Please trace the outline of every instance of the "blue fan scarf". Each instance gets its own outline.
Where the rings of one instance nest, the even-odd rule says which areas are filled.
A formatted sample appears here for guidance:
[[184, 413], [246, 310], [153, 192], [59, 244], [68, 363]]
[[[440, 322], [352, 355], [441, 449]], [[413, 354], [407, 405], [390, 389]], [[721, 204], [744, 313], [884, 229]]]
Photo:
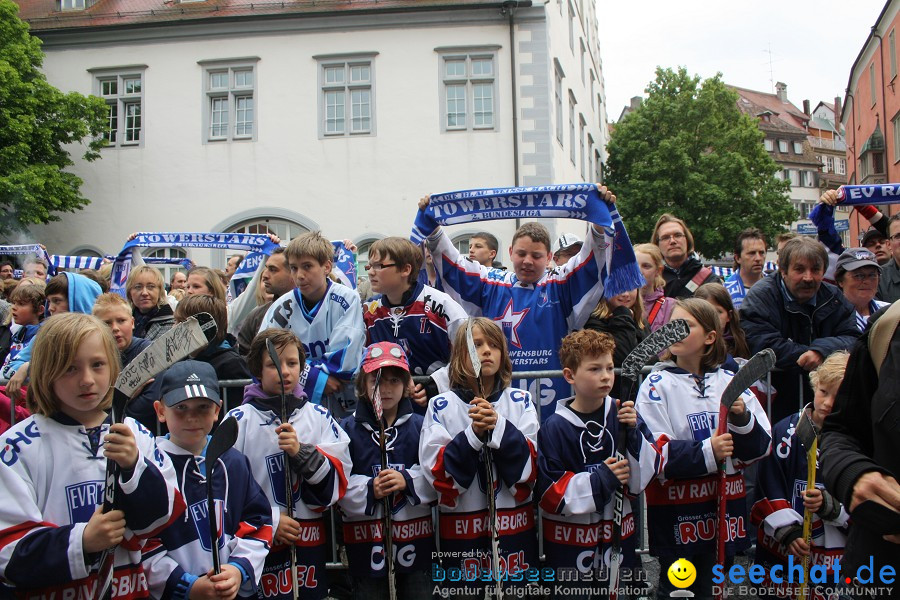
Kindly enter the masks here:
[[587, 183], [546, 186], [478, 189], [452, 192], [431, 196], [430, 205], [423, 211], [418, 211], [410, 238], [414, 242], [420, 244], [439, 227], [481, 221], [522, 218], [568, 218], [586, 221], [608, 230], [613, 228], [614, 238], [614, 249], [610, 272], [604, 285], [608, 297], [642, 287], [644, 282], [638, 267], [630, 240], [616, 209], [601, 199], [596, 185]]

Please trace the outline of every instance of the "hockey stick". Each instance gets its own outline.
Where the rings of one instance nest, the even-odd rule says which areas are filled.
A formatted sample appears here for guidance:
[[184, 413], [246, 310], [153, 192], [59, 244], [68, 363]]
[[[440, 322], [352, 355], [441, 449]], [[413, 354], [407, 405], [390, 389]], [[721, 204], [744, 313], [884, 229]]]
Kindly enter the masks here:
[[[774, 367], [776, 358], [773, 350], [767, 348], [757, 353], [738, 370], [722, 393], [717, 428], [717, 436], [724, 435], [727, 431], [727, 424], [728, 414], [735, 401], [755, 382], [763, 377]], [[719, 462], [718, 507], [718, 531], [717, 564], [724, 566], [725, 562], [725, 548], [729, 530], [726, 515], [727, 500], [726, 479], [726, 459]], [[716, 597], [722, 598], [721, 588]]]
[[[491, 450], [487, 445], [490, 438], [489, 433], [485, 438], [485, 444], [483, 448], [483, 454], [486, 473], [487, 500], [489, 525], [491, 536], [491, 563], [492, 575], [495, 580], [495, 598], [499, 600], [503, 599], [502, 580], [500, 573], [500, 555], [498, 522], [494, 486], [493, 459]], [[481, 375], [481, 364], [474, 341], [473, 334], [474, 319], [470, 318], [467, 324], [466, 337], [467, 349], [479, 390], [480, 397], [485, 398]]]
[[[266, 339], [266, 348], [269, 356], [277, 372], [280, 384], [281, 420], [282, 424], [289, 423], [289, 416], [287, 412], [286, 396], [284, 390], [284, 382], [280, 359], [274, 344], [270, 339]], [[287, 516], [293, 520], [293, 486], [288, 453], [283, 452], [283, 465], [285, 481], [285, 500]], [[299, 589], [296, 565], [296, 545], [292, 542], [289, 547], [292, 592], [294, 600], [298, 600]]]
[[210, 532], [210, 543], [214, 573], [217, 575], [221, 573], [218, 542], [219, 541], [217, 517], [213, 494], [213, 473], [217, 462], [222, 455], [235, 444], [238, 434], [238, 424], [236, 418], [230, 417], [224, 420], [215, 431], [207, 445], [205, 457], [208, 519]]
[[[621, 368], [621, 377], [629, 382], [627, 393], [622, 396], [622, 402], [634, 400], [641, 370], [648, 361], [673, 344], [686, 338], [690, 331], [686, 320], [678, 319], [664, 325], [652, 333], [633, 349], [623, 360]], [[618, 484], [614, 498], [614, 505], [612, 543], [609, 561], [609, 578], [608, 591], [610, 600], [614, 600], [618, 597], [620, 573], [622, 558], [622, 523], [624, 515], [624, 506], [625, 486]], [[616, 442], [616, 459], [621, 460], [625, 457], [627, 438], [627, 428], [619, 426]]]
[[[812, 406], [806, 406], [802, 411], [796, 429], [796, 435], [806, 451], [807, 459], [807, 492], [815, 488], [816, 472], [817, 467], [818, 429], [811, 417]], [[805, 600], [808, 592], [807, 585], [810, 567], [810, 553], [802, 558], [803, 575], [797, 600]], [[812, 521], [812, 511], [804, 507], [803, 532], [803, 538], [811, 553]]]
[[[216, 335], [217, 327], [213, 317], [207, 313], [199, 313], [173, 327], [141, 352], [120, 373], [115, 383], [113, 398], [110, 414], [112, 424], [118, 424], [124, 421], [126, 405], [151, 379], [180, 360], [197, 351], [205, 348]], [[93, 596], [94, 600], [110, 600], [112, 591], [115, 547], [104, 550], [101, 554], [96, 585]], [[120, 468], [115, 461], [107, 460], [102, 509], [104, 513], [114, 510], [115, 506]]]
[[[383, 506], [383, 538], [390, 600], [397, 600], [395, 567], [393, 551], [392, 526], [392, 507], [391, 494], [382, 498]], [[383, 406], [380, 393], [381, 369], [376, 372], [373, 397], [372, 399], [373, 409], [380, 428], [380, 437], [381, 469], [389, 468], [387, 453], [385, 425], [383, 418]]]

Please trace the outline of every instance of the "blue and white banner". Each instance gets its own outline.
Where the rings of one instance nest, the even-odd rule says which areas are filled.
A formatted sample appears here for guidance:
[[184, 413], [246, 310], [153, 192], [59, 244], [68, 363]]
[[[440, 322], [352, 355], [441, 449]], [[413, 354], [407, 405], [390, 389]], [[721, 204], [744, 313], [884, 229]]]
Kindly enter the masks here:
[[183, 248], [207, 248], [240, 250], [248, 252], [261, 252], [269, 255], [277, 246], [267, 235], [261, 234], [216, 233], [206, 232], [173, 232], [169, 233], [159, 232], [155, 233], [140, 233], [134, 239], [127, 242], [116, 258], [112, 273], [110, 291], [125, 296], [125, 285], [132, 266], [131, 253], [134, 247], [164, 248], [176, 247]]
[[475, 189], [432, 195], [428, 208], [417, 212], [410, 237], [414, 243], [421, 244], [438, 226], [453, 225], [480, 221], [525, 218], [566, 218], [587, 221], [599, 227], [614, 229], [614, 249], [609, 276], [604, 284], [609, 296], [642, 287], [644, 281], [637, 266], [632, 245], [622, 222], [614, 206], [607, 204], [600, 196], [595, 183], [576, 183], [557, 185], [526, 187]]
[[56, 275], [56, 268], [53, 264], [50, 256], [44, 247], [39, 244], [22, 244], [20, 245], [0, 245], [0, 255], [34, 255], [38, 257], [43, 258], [48, 265], [48, 276]]
[[83, 256], [51, 255], [51, 263], [55, 268], [76, 269], [92, 269], [96, 270], [100, 268], [104, 259], [103, 257]]
[[596, 185], [591, 183], [570, 184], [528, 187], [475, 189], [432, 195], [429, 205], [424, 211], [418, 211], [410, 238], [414, 243], [420, 243], [439, 226], [452, 225], [480, 221], [523, 218], [568, 218], [588, 221], [602, 227], [611, 227], [612, 221], [608, 206], [600, 197]]
[[[731, 276], [735, 272], [734, 268], [715, 266], [710, 267], [714, 275], [724, 279]], [[773, 262], [765, 262], [763, 269], [764, 273], [774, 271], [777, 269], [777, 265]]]
[[849, 185], [841, 186], [838, 190], [838, 196], [840, 204], [847, 205], [884, 204], [900, 203], [900, 184], [893, 184], [857, 185]]
[[353, 289], [357, 289], [357, 267], [355, 254], [348, 249], [342, 241], [331, 241], [334, 247], [333, 272], [342, 284]]

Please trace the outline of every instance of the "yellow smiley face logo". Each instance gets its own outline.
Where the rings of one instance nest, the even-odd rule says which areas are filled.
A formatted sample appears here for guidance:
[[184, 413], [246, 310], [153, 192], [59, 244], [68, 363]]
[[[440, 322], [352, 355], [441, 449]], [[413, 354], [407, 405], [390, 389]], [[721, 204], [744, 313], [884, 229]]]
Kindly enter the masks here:
[[667, 573], [670, 583], [675, 587], [681, 589], [687, 588], [695, 582], [697, 573], [696, 569], [692, 563], [686, 559], [682, 558], [674, 562], [669, 568]]

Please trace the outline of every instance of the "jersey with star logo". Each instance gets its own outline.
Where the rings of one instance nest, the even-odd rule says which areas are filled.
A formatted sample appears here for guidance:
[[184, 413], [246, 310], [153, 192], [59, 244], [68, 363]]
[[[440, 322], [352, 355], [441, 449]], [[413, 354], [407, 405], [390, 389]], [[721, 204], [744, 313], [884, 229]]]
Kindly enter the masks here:
[[[571, 331], [582, 328], [602, 296], [613, 252], [613, 228], [598, 232], [592, 229], [579, 253], [566, 264], [547, 272], [534, 285], [519, 281], [514, 272], [487, 268], [461, 254], [441, 228], [426, 239], [445, 292], [462, 306], [469, 315], [491, 318], [502, 328], [507, 338], [514, 371], [561, 370], [558, 351], [562, 338]], [[571, 386], [562, 378], [531, 380], [514, 380], [513, 385], [530, 391], [535, 400], [540, 402], [542, 420], [554, 413], [556, 400], [571, 396]]]

